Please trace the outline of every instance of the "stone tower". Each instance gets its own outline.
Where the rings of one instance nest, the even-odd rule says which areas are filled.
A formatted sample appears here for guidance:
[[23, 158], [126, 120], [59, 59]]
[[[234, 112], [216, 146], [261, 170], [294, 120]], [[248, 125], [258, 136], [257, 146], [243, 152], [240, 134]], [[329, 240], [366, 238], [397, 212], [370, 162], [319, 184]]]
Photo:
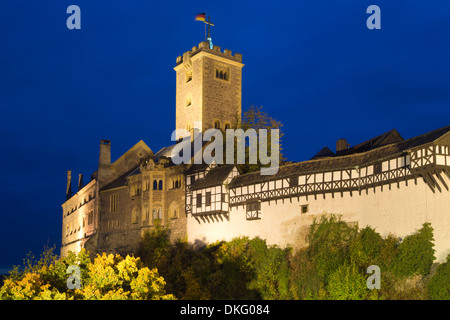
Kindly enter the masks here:
[[233, 54], [229, 49], [222, 50], [217, 45], [210, 49], [208, 42], [201, 42], [198, 47], [194, 46], [191, 51], [187, 51], [181, 56], [177, 57], [175, 70], [176, 74], [176, 129], [182, 129], [193, 130], [195, 122], [202, 122], [202, 132], [210, 128], [218, 128], [225, 129], [232, 126], [241, 116], [241, 99], [242, 77], [242, 55], [238, 53]]

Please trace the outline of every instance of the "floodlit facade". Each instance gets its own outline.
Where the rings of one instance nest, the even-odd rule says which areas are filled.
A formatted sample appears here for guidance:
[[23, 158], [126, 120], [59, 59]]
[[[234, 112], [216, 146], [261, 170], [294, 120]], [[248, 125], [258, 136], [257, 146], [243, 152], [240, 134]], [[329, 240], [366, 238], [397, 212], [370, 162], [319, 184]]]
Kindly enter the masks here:
[[[268, 244], [298, 248], [304, 246], [306, 233], [314, 218], [324, 214], [340, 214], [345, 221], [363, 227], [370, 225], [384, 237], [391, 233], [398, 237], [409, 235], [421, 227], [423, 223], [430, 222], [434, 230], [436, 257], [442, 262], [450, 251], [450, 125], [406, 140], [394, 129], [350, 148], [345, 138], [337, 140], [335, 152], [325, 147], [310, 160], [282, 165], [275, 175], [263, 175], [259, 172], [242, 174], [234, 164], [174, 164], [171, 158], [173, 145], [154, 153], [142, 140], [115, 161], [111, 162], [111, 141], [101, 140], [98, 169], [85, 186], [80, 175], [77, 192], [72, 192], [72, 172], [68, 171], [67, 197], [62, 206], [63, 216], [61, 256], [84, 247], [92, 253], [104, 252], [135, 253], [145, 232], [153, 229], [157, 224], [168, 227], [172, 242], [179, 239], [199, 244], [207, 244], [240, 236], [259, 237], [267, 240]], [[202, 132], [210, 128], [229, 129], [241, 116], [242, 55], [216, 46], [210, 49], [207, 42], [202, 42], [176, 59], [176, 127], [192, 131], [195, 123], [200, 123]]]

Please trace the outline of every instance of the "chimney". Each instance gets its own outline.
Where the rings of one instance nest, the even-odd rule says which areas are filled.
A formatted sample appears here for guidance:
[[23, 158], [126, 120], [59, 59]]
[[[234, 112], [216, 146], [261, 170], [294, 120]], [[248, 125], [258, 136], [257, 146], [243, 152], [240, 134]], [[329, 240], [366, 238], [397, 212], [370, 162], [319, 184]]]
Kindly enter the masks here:
[[72, 194], [71, 187], [71, 172], [69, 169], [67, 172], [67, 180], [66, 195], [66, 199], [69, 199], [70, 198]]
[[99, 164], [100, 166], [103, 165], [109, 166], [111, 163], [111, 141], [109, 140], [101, 140], [100, 143], [100, 149]]
[[338, 140], [337, 139], [336, 146], [336, 154], [337, 154], [343, 151], [348, 149], [348, 147], [347, 140], [342, 138]]
[[79, 174], [78, 185], [78, 191], [82, 189], [83, 187], [83, 174]]

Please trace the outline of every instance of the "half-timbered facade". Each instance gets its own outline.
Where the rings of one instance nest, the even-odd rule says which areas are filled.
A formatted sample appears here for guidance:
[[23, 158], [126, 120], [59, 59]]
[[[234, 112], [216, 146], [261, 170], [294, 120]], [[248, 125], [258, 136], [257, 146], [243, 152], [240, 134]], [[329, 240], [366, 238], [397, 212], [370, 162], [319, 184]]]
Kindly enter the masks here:
[[[229, 201], [229, 212], [221, 212], [225, 219], [207, 219], [215, 213], [204, 209], [207, 197], [206, 188], [199, 187], [206, 184], [210, 190], [223, 190], [223, 183], [213, 183], [212, 169], [206, 170], [199, 186], [186, 194], [191, 193], [192, 212], [188, 216], [188, 236], [191, 241], [201, 240], [207, 243], [219, 240], [229, 240], [237, 236], [258, 236], [264, 238], [270, 243], [281, 245], [303, 246], [307, 228], [315, 216], [325, 213], [341, 214], [343, 219], [361, 226], [370, 225], [383, 235], [390, 233], [402, 237], [415, 231], [425, 222], [431, 222], [434, 229], [438, 258], [444, 259], [450, 248], [450, 126], [405, 141], [396, 131], [385, 134], [386, 142], [378, 144], [362, 143], [359, 147], [323, 156], [315, 157], [311, 160], [282, 166], [276, 175], [262, 176], [259, 172], [237, 175], [225, 186]], [[201, 171], [197, 168], [196, 176], [201, 176]]]

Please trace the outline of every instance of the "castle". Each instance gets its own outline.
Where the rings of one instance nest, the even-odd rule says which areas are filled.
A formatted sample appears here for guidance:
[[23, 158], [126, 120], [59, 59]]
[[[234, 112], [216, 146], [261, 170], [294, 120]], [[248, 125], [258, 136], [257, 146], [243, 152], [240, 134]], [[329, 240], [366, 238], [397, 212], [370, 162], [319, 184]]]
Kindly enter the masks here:
[[[174, 164], [171, 158], [172, 144], [155, 153], [141, 140], [115, 161], [111, 163], [111, 141], [101, 139], [98, 169], [93, 175], [90, 182], [84, 185], [82, 175], [78, 175], [78, 189], [72, 193], [72, 173], [67, 171], [66, 201], [62, 205], [63, 218], [61, 256], [85, 248], [92, 253], [102, 252], [135, 253], [144, 233], [159, 224], [168, 227], [171, 240], [183, 239], [189, 242], [210, 243], [219, 240], [229, 240], [238, 236], [261, 237], [271, 244], [297, 248], [305, 245], [305, 235], [314, 218], [324, 213], [340, 214], [344, 220], [362, 227], [369, 225], [383, 236], [391, 233], [401, 238], [419, 229], [425, 221], [433, 226], [437, 261], [443, 261], [450, 251], [450, 125], [406, 140], [395, 129], [349, 148], [346, 139], [338, 139], [335, 152], [326, 147], [319, 151], [311, 160], [283, 165], [272, 175], [262, 175], [258, 172], [242, 174], [234, 164]], [[200, 132], [211, 128], [228, 129], [241, 115], [242, 55], [202, 42], [176, 59], [176, 128], [182, 128], [192, 132], [196, 124], [201, 123]]]

